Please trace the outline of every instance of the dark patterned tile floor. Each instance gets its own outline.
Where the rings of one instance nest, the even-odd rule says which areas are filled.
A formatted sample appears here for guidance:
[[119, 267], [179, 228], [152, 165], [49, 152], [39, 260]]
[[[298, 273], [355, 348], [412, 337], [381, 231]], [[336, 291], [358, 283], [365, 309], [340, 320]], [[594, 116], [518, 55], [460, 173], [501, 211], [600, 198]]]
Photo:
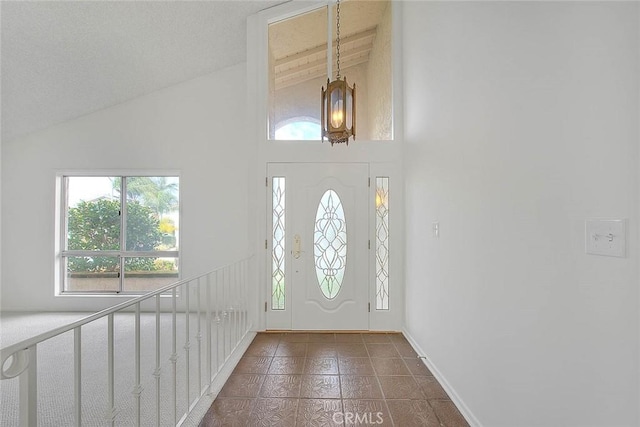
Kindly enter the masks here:
[[259, 333], [254, 339], [220, 393], [200, 423], [200, 427], [223, 426], [270, 426], [290, 427], [325, 426], [466, 427], [467, 423], [436, 379], [422, 362], [406, 339], [399, 333], [292, 333]]

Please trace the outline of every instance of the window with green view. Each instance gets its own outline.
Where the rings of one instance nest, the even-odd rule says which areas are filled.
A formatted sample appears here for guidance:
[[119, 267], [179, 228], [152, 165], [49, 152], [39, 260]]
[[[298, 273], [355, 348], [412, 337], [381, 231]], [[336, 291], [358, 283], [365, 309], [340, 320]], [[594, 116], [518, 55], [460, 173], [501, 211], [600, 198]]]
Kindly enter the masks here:
[[61, 226], [63, 239], [61, 255], [62, 291], [66, 293], [140, 293], [156, 289], [179, 280], [179, 178], [175, 176], [63, 176], [62, 192], [64, 214]]

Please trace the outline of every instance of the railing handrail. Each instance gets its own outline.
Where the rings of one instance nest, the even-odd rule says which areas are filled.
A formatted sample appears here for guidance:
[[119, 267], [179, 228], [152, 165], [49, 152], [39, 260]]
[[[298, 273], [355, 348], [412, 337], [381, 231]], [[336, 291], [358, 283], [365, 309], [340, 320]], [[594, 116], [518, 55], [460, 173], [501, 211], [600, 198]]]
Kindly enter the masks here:
[[217, 272], [235, 264], [241, 263], [252, 259], [253, 255], [238, 260], [197, 276], [190, 278], [181, 280], [145, 294], [126, 301], [77, 320], [69, 324], [61, 326], [27, 339], [0, 349], [0, 363], [4, 363], [7, 358], [18, 351], [26, 349], [34, 345], [75, 329], [76, 328], [84, 325], [151, 298], [193, 281]]

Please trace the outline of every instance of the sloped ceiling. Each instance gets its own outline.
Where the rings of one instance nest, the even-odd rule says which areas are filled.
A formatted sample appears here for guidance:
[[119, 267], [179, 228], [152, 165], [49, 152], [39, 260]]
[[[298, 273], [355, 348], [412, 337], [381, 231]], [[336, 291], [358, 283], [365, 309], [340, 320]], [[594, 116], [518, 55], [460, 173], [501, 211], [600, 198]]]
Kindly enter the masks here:
[[125, 101], [214, 71], [246, 60], [246, 17], [284, 1], [256, 1], [90, 1], [74, 2], [44, 1], [40, 2], [4, 1], [0, 2], [1, 26], [1, 66], [2, 140], [6, 141]]
[[[327, 75], [327, 12], [325, 7], [314, 11], [271, 24], [269, 28], [269, 49], [273, 59], [275, 86], [276, 90]], [[389, 4], [389, 1], [353, 0], [342, 3], [341, 12], [341, 62], [342, 70], [368, 61], [370, 52], [377, 33], [377, 28]], [[332, 62], [336, 55], [336, 35], [334, 29]], [[332, 17], [336, 17], [336, 7], [333, 6]]]

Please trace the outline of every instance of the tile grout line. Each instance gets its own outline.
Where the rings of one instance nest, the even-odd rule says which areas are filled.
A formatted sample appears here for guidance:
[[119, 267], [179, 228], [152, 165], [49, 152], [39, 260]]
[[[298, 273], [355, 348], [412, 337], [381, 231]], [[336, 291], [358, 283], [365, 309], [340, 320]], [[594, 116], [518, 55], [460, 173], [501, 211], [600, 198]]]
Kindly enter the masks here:
[[[372, 358], [369, 351], [365, 341], [364, 345], [368, 355], [369, 361], [375, 374], [375, 378], [381, 393], [383, 397], [384, 405], [387, 409], [388, 415], [391, 421], [392, 427], [396, 425], [395, 421], [387, 404], [387, 398], [385, 393], [382, 387], [377, 370], [373, 364]], [[364, 336], [363, 339], [364, 342]], [[395, 345], [394, 348], [395, 350]]]
[[[298, 392], [298, 397], [296, 403], [296, 408], [294, 418], [293, 420], [294, 426], [298, 426], [298, 417], [300, 409], [301, 400], [300, 397], [302, 386], [302, 384], [300, 384], [300, 389]], [[306, 365], [307, 347], [305, 347], [305, 357], [303, 358], [302, 369], [303, 374], [305, 371]], [[284, 334], [283, 333], [281, 340], [281, 342], [284, 335]]]
[[[431, 409], [440, 425], [445, 425], [438, 415], [431, 403], [429, 398], [422, 388], [422, 386], [417, 382], [416, 375], [409, 367], [404, 358], [398, 349], [395, 342], [393, 342], [395, 348], [402, 358], [403, 362], [409, 371], [413, 379], [416, 383], [421, 393], [424, 397], [427, 404]], [[416, 355], [416, 359], [423, 363], [421, 359], [420, 360]], [[417, 352], [411, 347], [414, 352], [417, 356]]]
[[[397, 425], [391, 412], [388, 399], [382, 387], [381, 378], [386, 370], [387, 364], [384, 363], [377, 368], [372, 361], [377, 360], [390, 360], [399, 357], [403, 362], [399, 365], [392, 364], [395, 366], [402, 367], [408, 371], [408, 374], [395, 374], [398, 376], [408, 375], [418, 388], [420, 398], [402, 397], [390, 400], [406, 400], [410, 402], [418, 400], [425, 400], [437, 423], [444, 425], [444, 421], [436, 411], [436, 409], [432, 403], [439, 402], [452, 402], [448, 397], [430, 399], [423, 387], [422, 382], [418, 382], [418, 378], [427, 377], [432, 374], [427, 370], [425, 374], [421, 375], [424, 371], [420, 369], [420, 365], [417, 361], [421, 362], [411, 344], [404, 340], [405, 342], [393, 339], [389, 334], [384, 334], [386, 341], [381, 342], [376, 338], [372, 338], [372, 343], [365, 339], [365, 333], [359, 332], [353, 335], [355, 335], [353, 340], [346, 340], [344, 342], [338, 342], [337, 334], [333, 333], [331, 337], [318, 337], [318, 341], [312, 339], [310, 333], [299, 342], [295, 337], [293, 342], [286, 339], [288, 334], [281, 334], [274, 340], [269, 342], [276, 347], [265, 363], [266, 367], [261, 384], [253, 398], [247, 399], [253, 404], [247, 419], [246, 424], [251, 426], [251, 420], [259, 414], [258, 402], [262, 399], [264, 400], [268, 399], [285, 401], [290, 399], [286, 397], [281, 397], [261, 396], [262, 390], [265, 390], [267, 379], [270, 375], [283, 375], [283, 372], [270, 372], [276, 361], [275, 357], [295, 357], [297, 356], [287, 355], [286, 351], [280, 356], [277, 355], [281, 345], [292, 344], [297, 343], [304, 344], [304, 354], [301, 366], [302, 371], [299, 377], [301, 384], [296, 397], [291, 398], [297, 403], [292, 414], [294, 426], [302, 425], [298, 423], [298, 418], [303, 412], [300, 405], [305, 400], [334, 400], [330, 397], [311, 397], [303, 398], [303, 390], [304, 380], [318, 375], [323, 376], [333, 375], [330, 368], [326, 374], [321, 365], [307, 373], [307, 365], [312, 369], [311, 360], [312, 356], [321, 359], [331, 359], [335, 360], [338, 379], [339, 395], [337, 400], [343, 413], [347, 410], [345, 400], [349, 400], [345, 397], [342, 380], [342, 375], [349, 375], [349, 371], [342, 372], [341, 361], [352, 358], [357, 358], [360, 356], [350, 354], [348, 350], [343, 357], [337, 348], [342, 344], [353, 345], [363, 345], [365, 349], [365, 359], [371, 367], [372, 372], [381, 394], [380, 402], [382, 406], [382, 410], [388, 414], [389, 424], [393, 426]], [[352, 399], [355, 401], [376, 401], [377, 397], [361, 397]], [[440, 405], [442, 416], [446, 416], [450, 412], [447, 406]], [[406, 351], [405, 341], [409, 345], [412, 351], [410, 357], [405, 357]], [[385, 357], [379, 354], [385, 354], [384, 347], [393, 349], [395, 353], [391, 354], [387, 351]], [[333, 352], [329, 358], [330, 353], [324, 353], [326, 350], [325, 346], [333, 347]], [[354, 376], [363, 377], [369, 376], [366, 374], [356, 374]], [[378, 344], [392, 344], [392, 346], [378, 346]], [[245, 352], [242, 357], [258, 357], [254, 355], [247, 356]], [[253, 367], [253, 371], [265, 369]], [[347, 425], [343, 418], [342, 426]], [[405, 353], [401, 352], [400, 348], [404, 348]], [[424, 385], [429, 387], [429, 381]], [[414, 368], [411, 362], [416, 363]], [[235, 396], [227, 396], [231, 399]], [[325, 411], [329, 408], [325, 405]], [[386, 368], [381, 371], [377, 369]], [[390, 375], [393, 376], [394, 369]], [[368, 393], [367, 396], [373, 396]], [[239, 395], [237, 399], [242, 398]], [[315, 354], [312, 349], [316, 350]]]
[[[339, 356], [337, 346], [337, 338], [335, 334], [334, 335], [334, 344], [335, 358], [337, 366], [338, 378], [338, 382], [340, 394], [340, 405], [342, 410], [343, 416], [345, 411], [344, 398], [342, 387], [342, 381], [341, 376]], [[343, 421], [343, 426], [344, 424], [344, 419]]]

